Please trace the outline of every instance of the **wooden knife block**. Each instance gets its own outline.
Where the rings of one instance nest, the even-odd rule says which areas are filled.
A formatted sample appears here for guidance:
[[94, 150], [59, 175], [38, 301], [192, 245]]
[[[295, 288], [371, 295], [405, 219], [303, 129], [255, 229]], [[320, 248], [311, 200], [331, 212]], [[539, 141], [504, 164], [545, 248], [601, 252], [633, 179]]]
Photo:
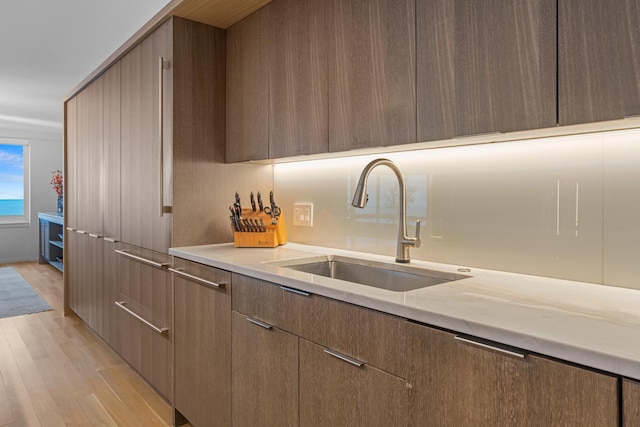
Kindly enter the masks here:
[[235, 247], [251, 247], [272, 248], [287, 243], [288, 238], [284, 218], [282, 214], [277, 218], [277, 225], [272, 225], [272, 219], [270, 215], [259, 211], [255, 212], [250, 209], [242, 209], [242, 217], [259, 221], [262, 219], [264, 223], [266, 232], [239, 232], [234, 230], [234, 243]]

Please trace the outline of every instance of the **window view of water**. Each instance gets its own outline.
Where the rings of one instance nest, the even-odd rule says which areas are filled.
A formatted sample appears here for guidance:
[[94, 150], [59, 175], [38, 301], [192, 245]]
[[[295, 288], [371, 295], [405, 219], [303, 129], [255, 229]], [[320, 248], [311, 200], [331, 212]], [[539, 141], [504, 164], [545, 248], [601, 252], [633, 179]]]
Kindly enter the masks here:
[[0, 200], [0, 216], [20, 216], [24, 215], [24, 199], [14, 200]]
[[4, 138], [0, 138], [0, 217], [11, 216], [25, 216], [25, 202], [25, 171], [24, 166], [25, 154], [24, 152], [25, 146], [15, 141]]

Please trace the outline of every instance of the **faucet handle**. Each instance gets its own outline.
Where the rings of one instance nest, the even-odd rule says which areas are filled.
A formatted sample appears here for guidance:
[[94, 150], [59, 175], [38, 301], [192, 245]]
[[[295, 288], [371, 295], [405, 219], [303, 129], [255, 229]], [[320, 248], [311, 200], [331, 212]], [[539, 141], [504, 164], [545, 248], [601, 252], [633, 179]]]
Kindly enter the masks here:
[[414, 246], [415, 248], [419, 248], [421, 244], [420, 235], [421, 222], [422, 221], [418, 220], [416, 222], [415, 242]]

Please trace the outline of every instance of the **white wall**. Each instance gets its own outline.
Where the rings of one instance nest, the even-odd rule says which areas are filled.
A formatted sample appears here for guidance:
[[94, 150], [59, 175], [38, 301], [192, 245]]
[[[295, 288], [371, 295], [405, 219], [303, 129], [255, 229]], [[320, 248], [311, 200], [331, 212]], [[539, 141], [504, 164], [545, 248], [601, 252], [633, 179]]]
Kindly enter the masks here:
[[[413, 258], [450, 264], [530, 274], [640, 289], [636, 268], [640, 254], [640, 129], [523, 141], [425, 150], [274, 165], [274, 183], [277, 200], [284, 212], [290, 241], [395, 256], [397, 229], [397, 180], [385, 166], [374, 169], [369, 178], [369, 203], [364, 210], [349, 206], [360, 172], [369, 161], [380, 156], [393, 159], [404, 174], [408, 185], [409, 235], [413, 235], [415, 219], [423, 220], [422, 248], [410, 250]], [[293, 202], [310, 202], [314, 204], [314, 228], [293, 226], [291, 212]]]
[[59, 169], [63, 170], [63, 139], [32, 139], [25, 135], [4, 135], [0, 136], [25, 138], [30, 139], [30, 176], [31, 220], [29, 225], [4, 226], [0, 228], [0, 263], [27, 261], [34, 261], [38, 259], [39, 250], [38, 239], [39, 226], [37, 212], [56, 212], [57, 196], [50, 184], [52, 171]]

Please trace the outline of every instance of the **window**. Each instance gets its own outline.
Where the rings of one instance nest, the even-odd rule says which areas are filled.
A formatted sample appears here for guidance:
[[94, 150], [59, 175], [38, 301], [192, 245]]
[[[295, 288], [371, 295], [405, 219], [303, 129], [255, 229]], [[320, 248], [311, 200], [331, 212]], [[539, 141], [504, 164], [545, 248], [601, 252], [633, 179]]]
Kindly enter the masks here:
[[30, 219], [29, 198], [29, 141], [24, 139], [4, 138], [0, 138], [0, 224], [8, 224], [29, 223]]

